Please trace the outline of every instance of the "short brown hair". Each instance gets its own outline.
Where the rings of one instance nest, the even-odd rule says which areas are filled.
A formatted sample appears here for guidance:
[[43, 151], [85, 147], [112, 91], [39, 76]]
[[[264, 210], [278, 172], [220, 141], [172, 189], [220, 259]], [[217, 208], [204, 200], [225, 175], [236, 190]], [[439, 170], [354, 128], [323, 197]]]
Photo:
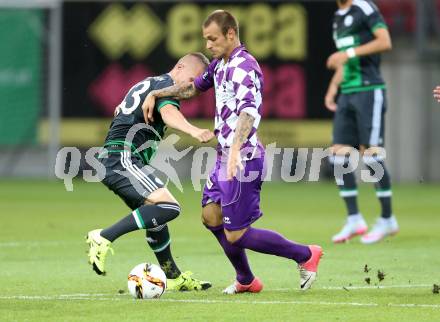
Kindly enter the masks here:
[[189, 55], [198, 58], [200, 62], [204, 65], [205, 69], [210, 63], [209, 60], [203, 53], [199, 52], [193, 52], [188, 54]]
[[230, 13], [228, 11], [222, 10], [216, 10], [210, 14], [206, 19], [203, 24], [204, 28], [208, 27], [212, 22], [215, 22], [220, 28], [224, 36], [225, 35], [226, 35], [229, 29], [233, 28], [238, 38], [239, 34], [239, 27], [238, 22], [234, 16]]

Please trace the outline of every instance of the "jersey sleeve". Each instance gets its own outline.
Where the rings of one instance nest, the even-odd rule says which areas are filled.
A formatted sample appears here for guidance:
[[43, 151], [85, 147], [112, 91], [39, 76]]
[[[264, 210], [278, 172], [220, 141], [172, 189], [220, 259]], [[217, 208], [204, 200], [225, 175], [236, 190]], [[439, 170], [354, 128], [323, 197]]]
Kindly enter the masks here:
[[179, 101], [174, 99], [168, 98], [164, 97], [166, 98], [161, 98], [156, 100], [155, 109], [159, 112], [161, 108], [165, 106], [166, 105], [170, 104], [176, 106], [180, 111], [180, 105]]
[[262, 96], [261, 95], [261, 85], [260, 80], [258, 76], [258, 71], [251, 67], [236, 67], [232, 73], [232, 80], [235, 94], [237, 102], [237, 113], [245, 112], [257, 119], [260, 118], [259, 109], [261, 105]]
[[377, 8], [377, 7], [372, 5], [372, 10], [370, 11], [365, 12], [364, 11], [366, 24], [372, 33], [373, 33], [378, 29], [384, 28], [387, 29], [387, 25], [383, 17]]
[[196, 89], [202, 92], [206, 91], [214, 85], [214, 71], [217, 64], [218, 60], [213, 60], [202, 75], [198, 76], [194, 81], [194, 85]]

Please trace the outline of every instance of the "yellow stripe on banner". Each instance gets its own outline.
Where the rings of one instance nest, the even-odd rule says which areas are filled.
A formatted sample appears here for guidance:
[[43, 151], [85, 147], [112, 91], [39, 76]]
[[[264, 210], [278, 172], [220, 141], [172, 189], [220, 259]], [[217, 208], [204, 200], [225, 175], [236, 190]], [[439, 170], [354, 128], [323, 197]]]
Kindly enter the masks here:
[[330, 146], [332, 139], [332, 120], [264, 120], [260, 123], [259, 136], [264, 145], [276, 142], [278, 147], [319, 147]]
[[[108, 118], [101, 119], [81, 118], [67, 118], [61, 120], [60, 127], [60, 140], [62, 146], [74, 146], [81, 147], [102, 146], [112, 120]], [[49, 123], [47, 119], [45, 119], [40, 122], [38, 135], [39, 141], [44, 144], [48, 142], [49, 134]]]
[[[332, 120], [279, 120], [269, 119], [262, 121], [258, 132], [260, 139], [264, 145], [276, 142], [278, 147], [326, 147], [331, 144]], [[70, 118], [61, 120], [60, 129], [61, 146], [89, 147], [94, 146], [102, 146], [112, 119], [107, 118], [103, 119], [89, 119]], [[196, 146], [202, 146], [197, 141], [192, 138], [177, 131], [169, 129], [167, 135], [174, 133], [178, 134], [182, 137], [178, 142], [178, 147], [182, 147], [191, 145]], [[39, 129], [39, 141], [43, 144], [47, 144], [49, 136], [49, 124], [47, 120], [43, 120], [40, 124]], [[199, 127], [204, 128], [213, 129], [214, 123], [210, 120], [194, 119], [189, 121]], [[218, 141], [213, 141], [209, 145], [214, 147]]]

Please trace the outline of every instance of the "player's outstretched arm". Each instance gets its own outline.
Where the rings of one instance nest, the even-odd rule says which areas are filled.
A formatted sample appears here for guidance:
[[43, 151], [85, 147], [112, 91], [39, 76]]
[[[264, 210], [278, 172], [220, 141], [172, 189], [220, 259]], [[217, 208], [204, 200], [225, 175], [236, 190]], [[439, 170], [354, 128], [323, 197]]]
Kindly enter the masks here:
[[149, 94], [157, 98], [170, 97], [180, 100], [188, 99], [193, 97], [199, 94], [199, 92], [196, 88], [193, 82], [182, 82], [168, 87], [156, 90], [151, 91]]
[[330, 82], [325, 98], [325, 105], [327, 109], [333, 112], [335, 112], [337, 108], [337, 106], [335, 100], [336, 97], [338, 92], [339, 86], [343, 79], [343, 68], [341, 65], [335, 72]]
[[232, 145], [229, 152], [227, 167], [227, 180], [232, 180], [237, 174], [237, 167], [243, 170], [243, 166], [241, 162], [240, 150], [242, 146], [246, 141], [250, 132], [251, 132], [255, 119], [254, 117], [249, 114], [245, 112], [241, 112], [239, 116], [236, 129], [234, 134], [233, 141]]
[[433, 90], [433, 95], [436, 100], [440, 103], [440, 85], [439, 86], [435, 86], [437, 87]]
[[202, 143], [208, 142], [215, 137], [213, 132], [207, 129], [201, 129], [191, 124], [187, 120], [183, 115], [174, 105], [169, 104], [164, 106], [160, 110], [161, 116], [164, 122], [167, 126], [178, 130], [190, 135], [194, 138], [198, 140]]
[[174, 98], [179, 100], [183, 100], [191, 98], [199, 94], [199, 92], [196, 88], [193, 82], [185, 82], [183, 83], [175, 84], [175, 85], [164, 88], [158, 90], [154, 90], [149, 93], [144, 101], [142, 106], [145, 122], [154, 121], [153, 116], [155, 101], [158, 98], [169, 97]]
[[340, 66], [344, 65], [349, 59], [359, 56], [366, 56], [383, 52], [388, 51], [392, 49], [392, 43], [390, 35], [388, 29], [384, 28], [380, 28], [376, 30], [375, 29], [374, 34], [375, 38], [371, 41], [363, 45], [356, 47], [352, 47], [345, 51], [340, 51], [333, 54], [328, 58], [327, 63], [327, 67], [330, 69], [336, 69]]

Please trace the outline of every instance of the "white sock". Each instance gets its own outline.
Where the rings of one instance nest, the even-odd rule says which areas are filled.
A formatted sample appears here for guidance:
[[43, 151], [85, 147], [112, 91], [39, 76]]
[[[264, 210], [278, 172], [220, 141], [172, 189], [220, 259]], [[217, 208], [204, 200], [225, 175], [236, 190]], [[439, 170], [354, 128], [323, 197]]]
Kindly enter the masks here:
[[349, 223], [355, 223], [359, 221], [363, 220], [363, 217], [361, 213], [359, 213], [357, 214], [348, 216], [348, 219], [347, 219]]

